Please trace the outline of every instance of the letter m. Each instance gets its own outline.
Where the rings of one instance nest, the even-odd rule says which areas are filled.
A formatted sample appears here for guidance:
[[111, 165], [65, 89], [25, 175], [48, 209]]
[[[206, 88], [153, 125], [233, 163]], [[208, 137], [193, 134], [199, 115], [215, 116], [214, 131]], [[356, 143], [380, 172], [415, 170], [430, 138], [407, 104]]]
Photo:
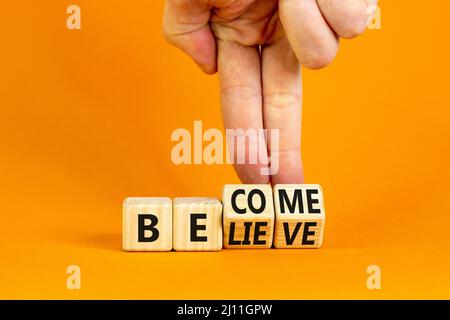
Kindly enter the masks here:
[[[286, 213], [285, 205], [287, 205], [289, 211], [287, 212], [292, 213], [298, 212], [303, 214], [304, 213], [303, 206], [303, 201], [302, 196], [301, 189], [296, 189], [295, 188], [293, 197], [292, 202], [290, 200], [287, 194], [286, 190], [281, 189], [278, 191], [280, 207], [280, 211], [282, 214]], [[298, 211], [295, 210], [298, 205]]]

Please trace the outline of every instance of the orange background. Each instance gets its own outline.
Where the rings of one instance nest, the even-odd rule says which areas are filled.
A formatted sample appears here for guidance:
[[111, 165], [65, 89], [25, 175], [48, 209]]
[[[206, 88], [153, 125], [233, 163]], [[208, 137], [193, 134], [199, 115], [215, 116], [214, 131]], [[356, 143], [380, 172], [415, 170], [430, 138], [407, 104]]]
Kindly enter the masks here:
[[[192, 298], [311, 298], [450, 298], [450, 103], [449, 99], [450, 49], [450, 4], [445, 1], [381, 1], [382, 29], [370, 31], [354, 41], [343, 41], [337, 60], [324, 71], [304, 71], [304, 109], [303, 152], [307, 182], [323, 185], [327, 218], [324, 247], [319, 250], [222, 251], [218, 253], [126, 253], [121, 251], [121, 204], [126, 196], [220, 196], [223, 184], [239, 182], [231, 166], [174, 166], [170, 160], [170, 133], [177, 128], [192, 128], [194, 120], [203, 120], [205, 128], [222, 127], [219, 103], [217, 76], [205, 76], [183, 53], [165, 43], [161, 35], [162, 1], [120, 1], [116, 0], [76, 1], [15, 1], [2, 1], [0, 25], [1, 40], [0, 63], [0, 195], [2, 204], [0, 230], [0, 298], [123, 298], [127, 299]], [[73, 3], [81, 5], [83, 30], [67, 30], [66, 25], [66, 7]], [[382, 273], [382, 289], [371, 291], [366, 288], [366, 267], [372, 264], [380, 265]], [[82, 272], [82, 290], [66, 290], [66, 266], [78, 264]]]

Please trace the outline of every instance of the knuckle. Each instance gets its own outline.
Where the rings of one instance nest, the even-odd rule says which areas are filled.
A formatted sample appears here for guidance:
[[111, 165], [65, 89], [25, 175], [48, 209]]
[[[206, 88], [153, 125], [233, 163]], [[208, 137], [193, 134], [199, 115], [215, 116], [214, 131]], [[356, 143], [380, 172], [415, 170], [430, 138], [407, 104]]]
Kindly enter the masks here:
[[229, 100], [244, 99], [250, 99], [261, 98], [261, 91], [254, 87], [249, 85], [232, 85], [222, 88], [221, 91], [223, 97]]
[[365, 31], [367, 23], [367, 13], [365, 7], [362, 7], [358, 10], [352, 10], [344, 14], [341, 20], [339, 30], [336, 30], [340, 37], [347, 39], [355, 38], [360, 35]]
[[323, 68], [329, 65], [334, 59], [336, 55], [336, 50], [324, 50], [322, 49], [317, 51], [313, 54], [309, 55], [303, 59], [302, 64], [309, 69], [313, 69], [314, 70]]
[[345, 39], [352, 39], [364, 33], [366, 26], [365, 19], [364, 22], [359, 21], [351, 22], [347, 22], [342, 28], [339, 32], [339, 36]]
[[298, 94], [294, 93], [281, 93], [275, 92], [277, 93], [264, 93], [263, 98], [264, 100], [264, 104], [272, 108], [277, 109], [295, 108], [300, 106], [301, 98], [302, 97]]

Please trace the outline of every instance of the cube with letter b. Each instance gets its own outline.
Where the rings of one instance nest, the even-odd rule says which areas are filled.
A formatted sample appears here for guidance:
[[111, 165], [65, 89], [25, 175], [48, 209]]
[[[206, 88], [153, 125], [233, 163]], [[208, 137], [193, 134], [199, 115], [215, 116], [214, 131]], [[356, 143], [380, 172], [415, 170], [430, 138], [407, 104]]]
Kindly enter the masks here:
[[273, 233], [275, 217], [274, 213], [272, 191], [270, 185], [257, 185], [257, 184], [242, 185], [225, 185], [223, 191], [223, 200], [224, 210], [223, 214], [224, 244], [224, 248], [271, 248], [273, 240]]
[[175, 198], [173, 203], [174, 207], [174, 212], [173, 231], [174, 235], [173, 248], [177, 251], [217, 251], [222, 249], [222, 238], [223, 234], [222, 227], [222, 204], [218, 199], [212, 198]]
[[275, 248], [318, 248], [322, 246], [325, 220], [325, 212], [323, 202], [323, 194], [320, 185], [312, 184], [280, 184], [275, 186], [274, 191], [275, 214], [276, 216], [274, 242]]
[[172, 248], [172, 201], [170, 198], [140, 197], [131, 197], [125, 199], [123, 205], [123, 249], [126, 251], [170, 251]]

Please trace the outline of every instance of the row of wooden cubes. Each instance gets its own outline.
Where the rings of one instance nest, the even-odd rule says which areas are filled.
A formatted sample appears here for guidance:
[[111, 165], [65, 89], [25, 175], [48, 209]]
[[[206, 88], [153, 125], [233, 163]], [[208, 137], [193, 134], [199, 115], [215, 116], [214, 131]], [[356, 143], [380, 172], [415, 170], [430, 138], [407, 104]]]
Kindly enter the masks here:
[[177, 251], [217, 251], [226, 248], [278, 248], [318, 248], [322, 245], [325, 215], [322, 190], [319, 185], [306, 184], [276, 185], [273, 190], [270, 185], [224, 185], [222, 202], [214, 198], [175, 198], [172, 203], [171, 198], [125, 198], [123, 209], [123, 250], [128, 251], [169, 251], [173, 249]]

